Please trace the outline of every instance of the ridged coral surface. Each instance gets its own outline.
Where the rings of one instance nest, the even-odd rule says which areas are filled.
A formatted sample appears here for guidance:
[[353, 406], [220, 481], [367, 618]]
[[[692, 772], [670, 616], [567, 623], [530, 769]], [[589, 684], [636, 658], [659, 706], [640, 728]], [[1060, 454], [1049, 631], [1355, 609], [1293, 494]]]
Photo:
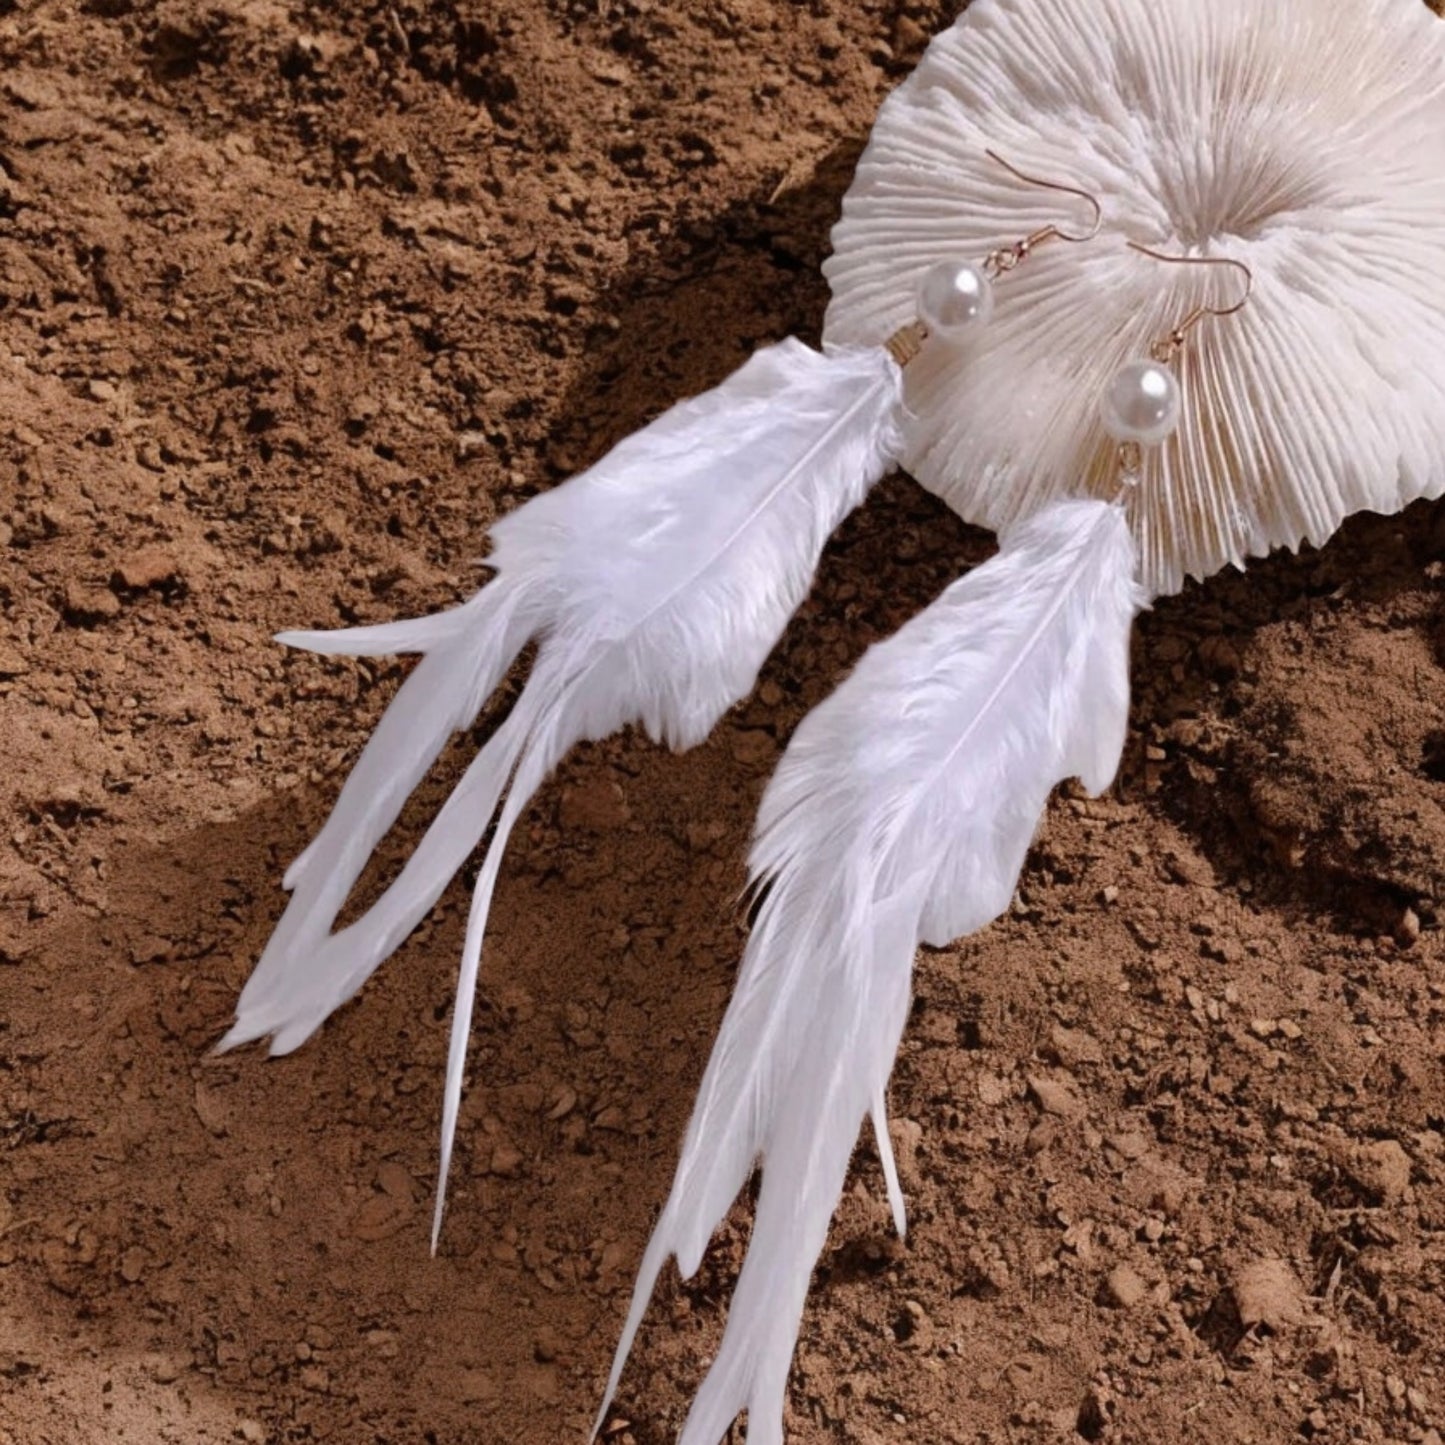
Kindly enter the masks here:
[[1080, 490], [1108, 496], [1114, 487], [1114, 450], [1099, 422], [1099, 402], [1115, 369], [1142, 354], [1201, 301], [1230, 306], [1241, 288], [1233, 269], [1166, 266], [1127, 249], [1127, 239], [1173, 254], [1241, 260], [1254, 271], [1254, 297], [1238, 316], [1202, 323], [1179, 361], [1185, 419], [1175, 436], [1151, 452], [1129, 505], [1145, 583], [1156, 595], [1275, 547], [1323, 541], [1355, 510], [1392, 511], [1445, 488], [1445, 29], [1422, 6], [1403, 0], [1268, 0], [976, 0], [883, 106], [834, 235], [827, 339], [876, 342], [912, 317], [918, 277], [940, 258], [976, 259], [1053, 221], [1078, 227], [1089, 218], [1081, 201], [1025, 185], [984, 154], [991, 147], [1018, 168], [1098, 193], [1105, 227], [1090, 245], [1052, 244], [998, 283], [995, 316], [970, 345], [933, 344], [910, 370], [909, 469], [969, 521], [996, 530], [1054, 496]]

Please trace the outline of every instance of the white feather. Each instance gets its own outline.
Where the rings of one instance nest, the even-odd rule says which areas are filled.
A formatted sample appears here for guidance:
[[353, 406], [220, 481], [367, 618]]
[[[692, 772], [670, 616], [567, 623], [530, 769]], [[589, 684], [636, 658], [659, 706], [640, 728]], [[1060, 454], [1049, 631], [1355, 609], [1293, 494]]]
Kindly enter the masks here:
[[750, 1445], [780, 1443], [784, 1387], [809, 1277], [825, 1239], [861, 1122], [871, 1110], [885, 1151], [881, 1100], [907, 1014], [913, 953], [919, 940], [940, 944], [985, 925], [1006, 910], [1052, 786], [1074, 775], [1097, 793], [1116, 772], [1127, 725], [1129, 629], [1144, 598], [1135, 581], [1135, 552], [1122, 510], [1100, 501], [1057, 502], [1003, 537], [1001, 553], [957, 583], [893, 638], [869, 650], [849, 679], [802, 723], [764, 797], [751, 863], [754, 879], [769, 886], [687, 1133], [673, 1188], [645, 1255], [603, 1406], [604, 1415], [661, 1267], [675, 1253], [684, 1278], [693, 1273], [711, 1236], [760, 1156], [765, 1166], [756, 1222], [720, 1351], [689, 1415], [681, 1445], [714, 1445], [740, 1410], [748, 1409]]
[[[486, 917], [508, 835], [535, 790], [571, 746], [639, 721], [653, 738], [683, 749], [702, 741], [724, 711], [750, 691], [762, 664], [809, 588], [825, 539], [891, 465], [900, 445], [901, 371], [886, 349], [847, 348], [821, 354], [791, 339], [761, 351], [714, 391], [676, 406], [575, 479], [533, 500], [493, 528], [495, 579], [467, 604], [433, 618], [333, 634], [285, 634], [284, 640], [329, 653], [420, 651], [424, 656], [379, 725], [322, 832], [286, 874], [293, 898], [238, 1004], [237, 1019], [222, 1048], [271, 1034], [273, 1054], [294, 1049], [359, 988], [418, 922], [479, 840], [511, 785], [476, 888], [465, 944], [445, 1085], [441, 1183], [450, 1157]], [[479, 754], [396, 881], [365, 916], [333, 936], [329, 931], [365, 862], [453, 731], [468, 726], [522, 648], [534, 638], [541, 643], [532, 674], [512, 714]]]
[[528, 628], [516, 605], [519, 589], [497, 580], [458, 609], [407, 622], [327, 633], [282, 633], [279, 641], [336, 656], [412, 651], [423, 653], [366, 745], [323, 829], [286, 872], [283, 885], [294, 894], [237, 1003], [237, 1022], [219, 1045], [224, 1049], [271, 1033], [273, 1054], [283, 1054], [299, 1046], [329, 1013], [352, 996], [374, 969], [410, 932], [476, 843], [496, 807], [507, 774], [496, 762], [508, 749], [502, 735], [517, 731], [505, 726], [468, 772], [396, 883], [364, 918], [331, 936], [334, 921], [371, 854], [453, 733], [469, 726], [527, 640]]

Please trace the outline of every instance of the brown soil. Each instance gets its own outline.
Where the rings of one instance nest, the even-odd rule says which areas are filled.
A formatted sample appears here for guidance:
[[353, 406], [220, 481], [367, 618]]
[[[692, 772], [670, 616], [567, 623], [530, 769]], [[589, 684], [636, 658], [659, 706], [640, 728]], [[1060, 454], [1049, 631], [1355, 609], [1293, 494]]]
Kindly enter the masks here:
[[[884, 0], [508, 1], [0, 2], [0, 809], [0, 1442], [580, 1442], [739, 954], [741, 863], [754, 804], [782, 741], [864, 647], [914, 612], [989, 545], [900, 478], [847, 525], [757, 693], [695, 754], [671, 758], [630, 735], [577, 753], [541, 796], [514, 845], [496, 911], [442, 1256], [425, 1247], [442, 1059], [466, 893], [461, 885], [358, 1000], [288, 1060], [207, 1054], [281, 907], [280, 872], [317, 825], [402, 669], [286, 656], [273, 630], [422, 612], [471, 590], [489, 521], [781, 334], [816, 335], [827, 230], [874, 112], [951, 7]], [[919, 958], [916, 1008], [891, 1091], [913, 1227], [906, 1247], [890, 1236], [875, 1157], [864, 1145], [806, 1314], [789, 1409], [796, 1442], [1438, 1441], [1445, 1424], [1445, 977], [1436, 910], [1445, 894], [1445, 507], [1419, 506], [1400, 518], [1356, 520], [1323, 553], [1271, 561], [1161, 604], [1139, 629], [1134, 727], [1121, 786], [1103, 802], [1058, 801], [1010, 916], [978, 939]], [[664, 1283], [623, 1386], [613, 1442], [670, 1441], [717, 1337], [748, 1224], [742, 1207], [692, 1284]], [[460, 747], [386, 850], [393, 865], [457, 772]]]

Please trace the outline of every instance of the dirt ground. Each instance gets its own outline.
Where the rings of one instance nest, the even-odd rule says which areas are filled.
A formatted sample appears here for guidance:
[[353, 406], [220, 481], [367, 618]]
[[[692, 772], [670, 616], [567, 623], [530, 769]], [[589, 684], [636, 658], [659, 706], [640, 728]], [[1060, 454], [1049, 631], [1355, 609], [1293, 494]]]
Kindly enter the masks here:
[[[9, 1445], [115, 1442], [581, 1442], [597, 1402], [633, 1277], [740, 954], [742, 860], [756, 799], [789, 732], [862, 651], [989, 549], [905, 478], [888, 482], [831, 546], [818, 587], [749, 700], [696, 753], [674, 758], [631, 735], [578, 752], [539, 797], [512, 848], [494, 919], [442, 1253], [427, 1257], [428, 1197], [466, 878], [362, 995], [292, 1058], [208, 1054], [281, 907], [280, 874], [320, 821], [403, 668], [286, 655], [274, 630], [416, 614], [470, 592], [490, 520], [599, 453], [664, 404], [719, 379], [763, 340], [818, 332], [826, 234], [875, 110], [953, 7], [886, 0], [498, 0], [494, 2], [0, 0], [0, 1440]], [[819, 1443], [1440, 1441], [1445, 1421], [1445, 985], [1438, 909], [1445, 890], [1445, 506], [1354, 521], [1323, 552], [1272, 560], [1160, 604], [1138, 629], [1134, 722], [1120, 786], [1106, 800], [1058, 799], [1008, 918], [959, 947], [925, 953], [890, 1100], [913, 1222], [906, 1247], [891, 1236], [876, 1159], [866, 1142], [813, 1288], [790, 1393], [790, 1440]], [[748, 1226], [744, 1203], [691, 1283], [664, 1280], [608, 1428], [615, 1445], [671, 1441], [718, 1335]], [[385, 848], [394, 867], [476, 742], [463, 738]]]

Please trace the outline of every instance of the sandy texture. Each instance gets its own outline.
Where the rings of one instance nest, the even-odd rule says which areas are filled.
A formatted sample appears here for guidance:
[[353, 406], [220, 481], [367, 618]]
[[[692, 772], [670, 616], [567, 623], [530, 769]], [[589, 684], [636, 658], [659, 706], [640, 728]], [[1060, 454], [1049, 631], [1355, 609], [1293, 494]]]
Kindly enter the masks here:
[[[487, 522], [782, 333], [817, 334], [826, 232], [877, 104], [950, 10], [938, 4], [503, 0], [496, 4], [0, 2], [0, 1309], [0, 1439], [10, 1445], [172, 1441], [549, 1442], [582, 1439], [739, 954], [741, 862], [754, 803], [783, 741], [851, 661], [989, 549], [904, 478], [889, 483], [831, 546], [816, 593], [747, 701], [704, 748], [679, 759], [628, 736], [578, 753], [540, 796], [514, 843], [496, 908], [442, 1256], [427, 1259], [426, 1229], [445, 1036], [466, 896], [461, 884], [357, 1002], [289, 1060], [206, 1054], [281, 907], [280, 872], [318, 824], [402, 669], [286, 656], [267, 639], [279, 627], [382, 619], [439, 606], [473, 587]], [[1272, 561], [1162, 604], [1139, 628], [1133, 734], [1115, 795], [1057, 801], [1009, 918], [963, 946], [924, 954], [891, 1102], [914, 1228], [906, 1248], [890, 1236], [876, 1161], [866, 1144], [813, 1289], [790, 1399], [791, 1439], [819, 1443], [1435, 1441], [1445, 1424], [1445, 982], [1436, 909], [1445, 893], [1445, 509], [1354, 522], [1321, 554]], [[617, 1445], [664, 1445], [715, 1345], [748, 1222], [740, 1208], [693, 1283], [663, 1282], [610, 1428]], [[394, 867], [476, 740], [462, 740], [385, 850]]]

